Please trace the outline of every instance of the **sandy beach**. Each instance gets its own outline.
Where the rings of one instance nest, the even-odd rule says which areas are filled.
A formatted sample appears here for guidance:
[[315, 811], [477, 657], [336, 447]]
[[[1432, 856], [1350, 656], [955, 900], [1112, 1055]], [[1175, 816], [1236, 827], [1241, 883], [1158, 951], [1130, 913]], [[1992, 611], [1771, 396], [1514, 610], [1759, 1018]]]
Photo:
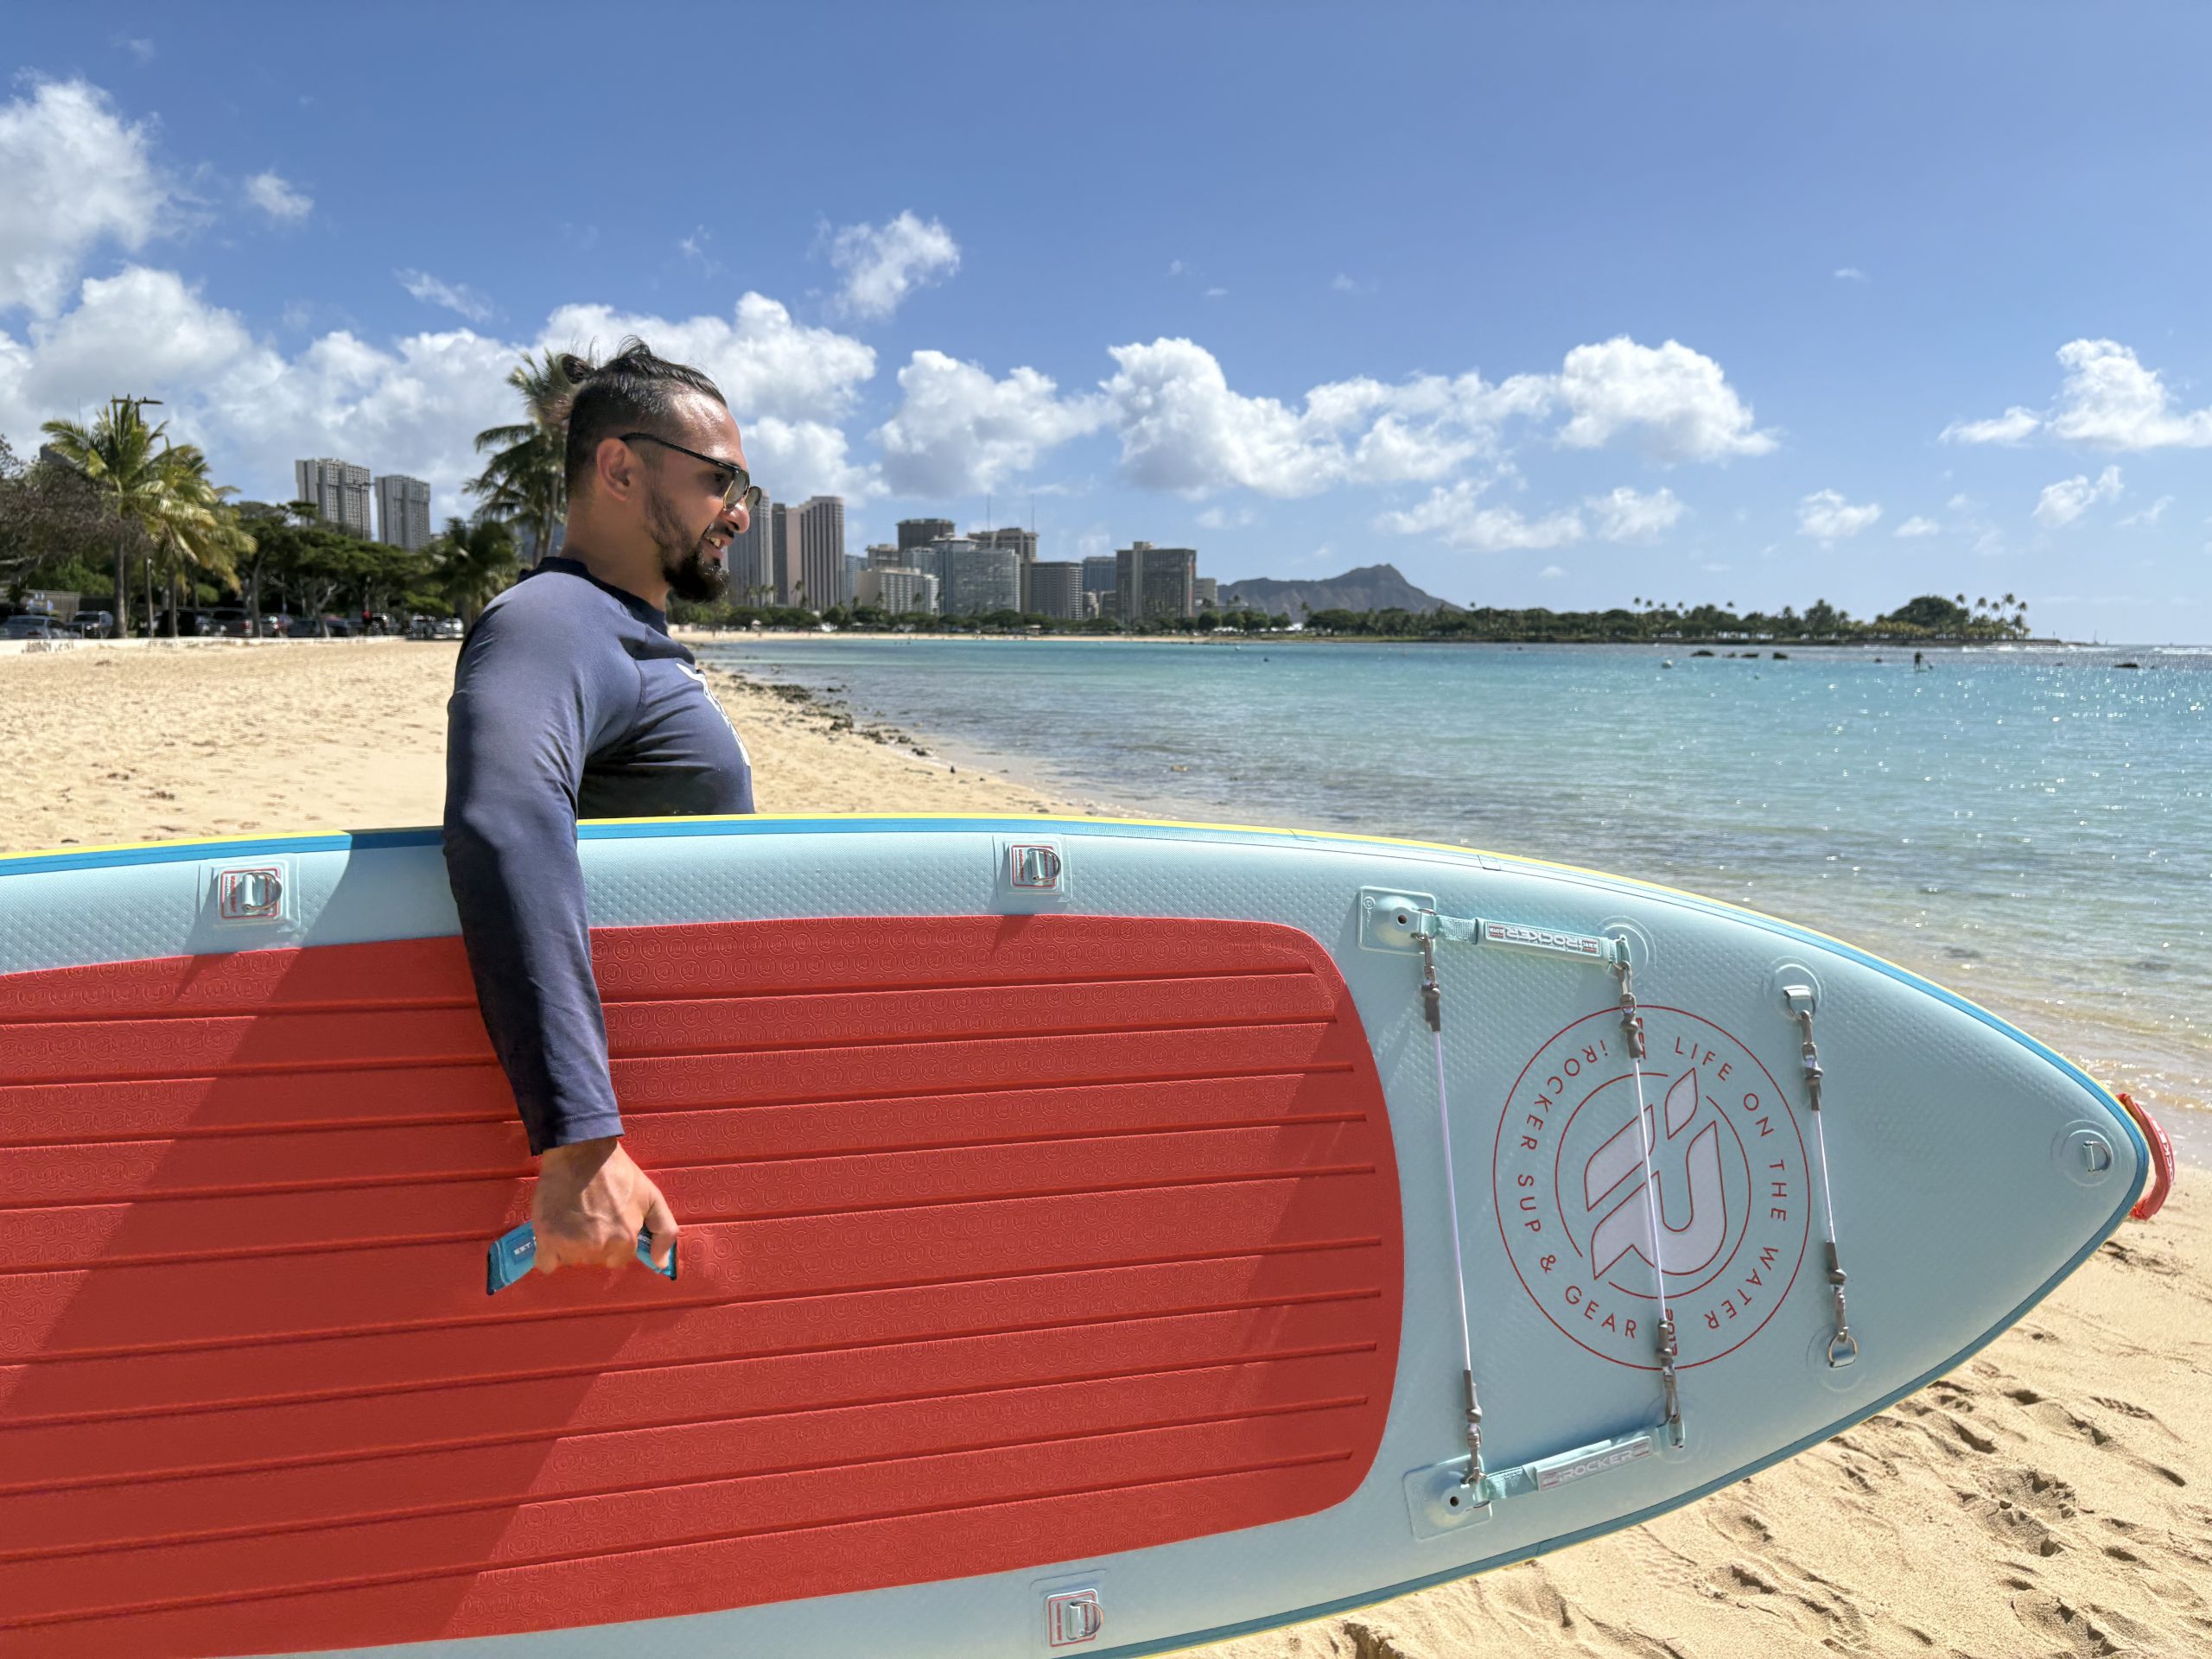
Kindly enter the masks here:
[[[1642, 1528], [1365, 1611], [1218, 1646], [1218, 1658], [1440, 1659], [1466, 1655], [2187, 1655], [2212, 1651], [2212, 1445], [2202, 1379], [2212, 1371], [2212, 1211], [2195, 1167], [2160, 1217], [2131, 1224], [2025, 1321], [1951, 1376], [1814, 1451]], [[0, 852], [197, 836], [435, 823], [442, 806], [444, 712], [456, 646], [380, 642], [94, 648], [0, 658], [0, 738], [9, 757]], [[836, 707], [715, 671], [711, 682], [751, 751], [763, 811], [1069, 810], [1070, 804], [1008, 777], [950, 765], [925, 736], [860, 728]]]

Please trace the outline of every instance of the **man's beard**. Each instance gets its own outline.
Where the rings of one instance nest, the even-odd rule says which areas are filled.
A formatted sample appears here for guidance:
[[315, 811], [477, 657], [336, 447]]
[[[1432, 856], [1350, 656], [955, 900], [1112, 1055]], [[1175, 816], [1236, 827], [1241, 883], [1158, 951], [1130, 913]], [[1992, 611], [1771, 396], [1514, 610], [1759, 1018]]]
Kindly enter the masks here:
[[713, 603], [727, 596], [729, 578], [725, 565], [709, 556], [705, 535], [687, 543], [685, 531], [657, 491], [653, 494], [649, 518], [651, 531], [661, 554], [661, 571], [674, 597], [695, 603]]

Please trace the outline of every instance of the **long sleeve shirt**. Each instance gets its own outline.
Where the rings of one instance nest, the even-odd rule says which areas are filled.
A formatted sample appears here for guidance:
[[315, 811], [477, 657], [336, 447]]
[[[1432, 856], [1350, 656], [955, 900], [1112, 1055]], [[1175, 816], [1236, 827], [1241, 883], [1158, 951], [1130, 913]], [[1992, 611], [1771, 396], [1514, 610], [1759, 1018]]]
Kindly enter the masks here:
[[513, 1093], [533, 1151], [622, 1133], [610, 1074], [604, 1020], [590, 958], [585, 890], [575, 833], [578, 818], [750, 813], [753, 807], [749, 757], [685, 646], [669, 637], [665, 614], [636, 596], [599, 581], [578, 561], [547, 558], [530, 578], [497, 596], [473, 626], [460, 653], [448, 712], [448, 785], [442, 840], [448, 874], [485, 1025]]

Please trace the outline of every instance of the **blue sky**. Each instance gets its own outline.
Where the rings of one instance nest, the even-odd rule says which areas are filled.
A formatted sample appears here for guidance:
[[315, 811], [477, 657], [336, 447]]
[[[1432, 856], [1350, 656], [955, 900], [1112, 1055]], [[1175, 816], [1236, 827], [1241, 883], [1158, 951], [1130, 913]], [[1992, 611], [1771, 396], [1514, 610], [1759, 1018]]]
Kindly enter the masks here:
[[1926, 590], [2024, 596], [2039, 629], [2130, 641], [2212, 639], [2212, 336], [2207, 330], [2209, 16], [2190, 6], [868, 6], [579, 9], [447, 5], [315, 15], [293, 8], [12, 10], [0, 94], [0, 429], [22, 449], [47, 415], [86, 413], [111, 391], [150, 392], [249, 496], [287, 497], [293, 457], [323, 453], [431, 479], [438, 513], [461, 510], [472, 433], [514, 412], [499, 376], [524, 346], [613, 341], [631, 327], [717, 374], [747, 429], [756, 474], [780, 499], [842, 491], [854, 549], [912, 514], [1036, 520], [1047, 558], [1109, 550], [1135, 537], [1198, 546], [1205, 575], [1313, 576], [1382, 560], [1453, 601], [1575, 607], [1643, 596], [1777, 607], [1823, 596], [1866, 614]]

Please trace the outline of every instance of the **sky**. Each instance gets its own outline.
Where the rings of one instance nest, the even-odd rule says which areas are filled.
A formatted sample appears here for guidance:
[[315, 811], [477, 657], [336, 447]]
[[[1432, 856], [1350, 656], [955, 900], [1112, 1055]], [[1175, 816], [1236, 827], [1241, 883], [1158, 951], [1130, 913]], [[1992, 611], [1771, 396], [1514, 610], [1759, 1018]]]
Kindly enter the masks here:
[[1454, 602], [1585, 609], [1649, 599], [1776, 608], [1824, 599], [1870, 616], [1923, 592], [2024, 598], [2037, 632], [2140, 643], [2212, 640], [2212, 222], [2201, 206], [2212, 162], [2212, 9], [2184, 4], [1528, 5], [1079, 4], [563, 7], [526, 5], [10, 8], [0, 60], [0, 433], [28, 454], [46, 417], [89, 417], [111, 394], [143, 395], [249, 499], [289, 499], [295, 458], [326, 454], [431, 481], [435, 517], [467, 512], [474, 432], [519, 416], [504, 376], [526, 349], [612, 348], [629, 333], [715, 375], [741, 424], [754, 477], [778, 499], [843, 494], [851, 551], [912, 515], [1037, 525], [1042, 558], [1078, 558], [1141, 540], [1198, 548], [1202, 575], [1313, 578], [1382, 561]]

